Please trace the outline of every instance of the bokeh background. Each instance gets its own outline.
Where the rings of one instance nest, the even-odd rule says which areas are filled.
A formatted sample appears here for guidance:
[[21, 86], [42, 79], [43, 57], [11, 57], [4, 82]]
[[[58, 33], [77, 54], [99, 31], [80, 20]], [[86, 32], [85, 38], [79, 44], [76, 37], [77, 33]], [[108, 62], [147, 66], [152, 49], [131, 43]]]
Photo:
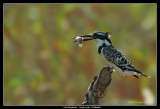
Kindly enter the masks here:
[[83, 101], [89, 85], [95, 75], [97, 75], [103, 67], [107, 65], [103, 59], [98, 55], [96, 42], [92, 41], [84, 42], [83, 48], [79, 48], [78, 44], [74, 43], [72, 37], [80, 35], [89, 34], [96, 31], [110, 32], [112, 33], [111, 40], [114, 46], [119, 49], [136, 68], [145, 74], [150, 76], [153, 78], [148, 78], [142, 77], [140, 81], [134, 77], [124, 77], [116, 72], [112, 72], [112, 82], [104, 99], [103, 105], [157, 105], [156, 84], [156, 39], [156, 4], [4, 4], [4, 40], [4, 88], [4, 105], [80, 105]]

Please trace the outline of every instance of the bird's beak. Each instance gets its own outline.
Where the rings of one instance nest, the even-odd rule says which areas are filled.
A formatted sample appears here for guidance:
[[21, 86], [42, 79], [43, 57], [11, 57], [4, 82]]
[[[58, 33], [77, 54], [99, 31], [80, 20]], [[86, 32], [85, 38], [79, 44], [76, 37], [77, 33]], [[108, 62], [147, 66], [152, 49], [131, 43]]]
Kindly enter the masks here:
[[95, 38], [91, 35], [83, 35], [78, 37], [82, 37], [82, 40], [85, 41], [93, 40]]

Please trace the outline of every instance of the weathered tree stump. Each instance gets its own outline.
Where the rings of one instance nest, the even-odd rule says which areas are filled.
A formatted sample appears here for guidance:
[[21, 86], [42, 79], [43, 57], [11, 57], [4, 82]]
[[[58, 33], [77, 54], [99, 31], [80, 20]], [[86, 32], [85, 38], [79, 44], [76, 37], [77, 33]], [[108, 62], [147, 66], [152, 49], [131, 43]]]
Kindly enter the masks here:
[[107, 92], [107, 88], [110, 84], [112, 79], [111, 78], [111, 74], [113, 71], [114, 70], [109, 67], [105, 67], [100, 71], [99, 75], [94, 77], [88, 89], [88, 91], [85, 95], [85, 99], [82, 104], [83, 105], [98, 105], [102, 104], [102, 101], [104, 97]]

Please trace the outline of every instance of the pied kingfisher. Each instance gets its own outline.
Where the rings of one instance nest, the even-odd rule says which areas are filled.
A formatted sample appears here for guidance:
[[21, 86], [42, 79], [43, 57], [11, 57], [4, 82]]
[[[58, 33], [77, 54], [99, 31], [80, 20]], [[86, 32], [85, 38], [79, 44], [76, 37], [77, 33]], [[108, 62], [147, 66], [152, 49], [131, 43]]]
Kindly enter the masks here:
[[[78, 36], [78, 38], [81, 37], [82, 39], [83, 41], [96, 40], [98, 47], [98, 52], [104, 60], [108, 63], [109, 67], [113, 69], [117, 72], [118, 72], [123, 75], [125, 76], [126, 75], [133, 75], [135, 77], [139, 79], [140, 78], [136, 75], [147, 77], [150, 77], [135, 69], [131, 63], [119, 52], [120, 51], [116, 49], [112, 44], [110, 38], [110, 33], [108, 32], [96, 32], [86, 35]], [[87, 37], [90, 39], [83, 39], [83, 38]]]

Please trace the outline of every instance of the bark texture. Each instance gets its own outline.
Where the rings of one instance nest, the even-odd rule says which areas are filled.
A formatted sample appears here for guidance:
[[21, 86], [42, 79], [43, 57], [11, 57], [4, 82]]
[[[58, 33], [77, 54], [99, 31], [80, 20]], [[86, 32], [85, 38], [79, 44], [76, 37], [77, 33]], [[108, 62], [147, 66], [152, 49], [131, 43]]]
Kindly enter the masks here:
[[102, 104], [103, 99], [106, 93], [107, 93], [107, 89], [110, 84], [112, 79], [111, 78], [111, 74], [113, 71], [114, 70], [109, 67], [105, 67], [100, 71], [99, 75], [94, 77], [88, 89], [88, 91], [85, 95], [85, 99], [82, 104], [83, 105], [98, 105]]

